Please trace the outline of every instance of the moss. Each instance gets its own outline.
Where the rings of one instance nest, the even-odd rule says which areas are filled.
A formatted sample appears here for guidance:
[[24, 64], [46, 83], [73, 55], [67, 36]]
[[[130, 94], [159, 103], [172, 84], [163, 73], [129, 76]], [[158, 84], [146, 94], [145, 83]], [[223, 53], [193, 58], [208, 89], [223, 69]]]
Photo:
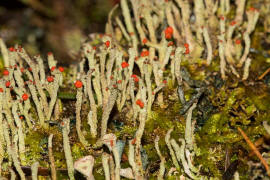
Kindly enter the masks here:
[[255, 95], [251, 96], [250, 97], [254, 104], [256, 108], [257, 108], [262, 111], [266, 111], [269, 110], [270, 104], [270, 96], [267, 94], [262, 94], [264, 95], [254, 96]]
[[126, 126], [122, 126], [124, 127], [121, 127], [121, 131], [116, 131], [115, 134], [117, 137], [123, 137], [121, 136], [126, 135], [130, 137], [133, 137], [137, 129], [137, 127]]
[[[218, 76], [209, 76], [210, 73], [219, 72], [220, 68], [218, 58], [213, 61], [210, 66], [205, 66], [205, 59], [196, 58], [192, 60], [192, 64], [186, 59], [182, 61], [181, 65], [187, 69], [190, 74], [190, 83], [192, 80], [203, 81], [207, 78], [207, 93], [204, 95], [208, 98], [206, 102], [212, 105], [213, 109], [205, 119], [201, 126], [196, 126], [195, 137], [196, 146], [194, 164], [197, 166], [202, 165], [201, 173], [213, 177], [221, 178], [223, 171], [225, 157], [225, 149], [231, 149], [235, 152], [241, 151], [240, 147], [247, 151], [240, 154], [234, 154], [230, 161], [240, 160], [244, 162], [239, 165], [238, 169], [241, 174], [245, 174], [248, 167], [244, 163], [249, 158], [246, 152], [250, 152], [248, 146], [235, 128], [241, 127], [245, 132], [252, 142], [265, 135], [265, 131], [262, 125], [262, 121], [266, 121], [270, 122], [270, 99], [269, 88], [264, 83], [250, 80], [245, 82], [241, 82], [230, 77], [225, 81], [221, 80]], [[177, 97], [176, 83], [169, 79], [167, 87], [162, 90], [164, 93], [164, 102], [168, 107], [164, 109], [160, 108], [155, 103], [146, 123], [145, 130], [142, 141], [143, 147], [146, 151], [151, 166], [155, 167], [154, 171], [149, 179], [156, 179], [160, 160], [156, 152], [154, 145], [154, 139], [157, 135], [160, 137], [159, 146], [162, 154], [166, 159], [166, 170], [170, 169], [173, 165], [164, 138], [166, 133], [170, 128], [174, 128], [171, 137], [177, 140], [180, 137], [184, 137], [185, 123], [185, 117], [178, 114], [182, 106]], [[61, 131], [55, 127], [44, 130], [39, 128], [27, 132], [25, 141], [27, 150], [26, 153], [26, 165], [30, 165], [38, 159], [42, 167], [49, 167], [48, 161], [47, 142], [48, 135], [54, 133], [53, 147], [53, 151], [55, 159], [55, 164], [57, 168], [66, 168], [66, 163], [62, 145], [62, 138]], [[266, 61], [261, 44], [262, 38], [260, 34], [262, 27], [256, 29], [252, 38], [252, 47], [261, 52], [250, 54], [256, 62], [251, 64], [250, 79], [255, 79], [260, 74], [264, 72], [269, 65]], [[74, 115], [74, 101], [76, 98], [76, 89], [69, 86], [67, 79], [71, 78], [69, 67], [63, 73], [65, 86], [58, 94], [58, 98], [63, 99], [61, 106], [67, 108], [63, 112], [64, 115]], [[74, 161], [88, 154], [97, 154], [96, 149], [86, 150], [78, 141], [74, 121], [71, 127], [70, 139], [72, 146], [72, 154]], [[121, 118], [125, 124], [119, 128], [109, 128], [109, 132], [115, 133], [119, 139], [126, 136], [133, 137], [137, 130], [137, 126], [132, 126], [134, 122]], [[90, 134], [90, 129], [87, 123], [87, 114], [89, 111], [89, 103], [83, 106], [81, 115], [82, 119], [82, 129], [88, 142], [92, 145], [96, 143], [96, 139], [92, 138]], [[104, 179], [100, 153], [95, 159], [94, 175], [96, 179]], [[200, 100], [196, 109], [193, 113], [193, 119], [197, 119], [201, 116], [200, 111], [205, 113], [207, 106], [202, 105]], [[193, 95], [196, 92], [193, 87], [188, 87], [185, 91], [185, 96], [188, 101]], [[38, 120], [34, 103], [32, 101], [30, 113], [34, 121]], [[98, 123], [102, 118], [102, 108], [98, 106]], [[63, 179], [67, 178], [66, 174], [59, 171], [58, 178]], [[97, 38], [91, 45], [99, 45], [103, 42]], [[170, 68], [164, 72], [164, 77], [170, 77]], [[232, 10], [227, 16], [228, 19], [233, 19], [234, 15]], [[120, 163], [122, 167], [129, 167], [128, 161]], [[3, 60], [0, 56], [0, 70], [3, 71]], [[127, 155], [128, 149], [126, 145], [124, 152]], [[177, 179], [173, 176], [166, 179]], [[157, 87], [153, 83], [152, 88]]]
[[218, 130], [218, 125], [220, 124], [221, 120], [222, 114], [218, 113], [217, 114], [213, 114], [209, 120], [205, 123], [201, 131], [202, 133], [207, 132], [207, 134], [213, 134], [217, 132]]
[[25, 138], [26, 154], [26, 162], [29, 166], [34, 162], [39, 160], [40, 166], [44, 167], [48, 167], [48, 163], [47, 160], [42, 157], [48, 153], [49, 152], [45, 151], [46, 147], [46, 141], [45, 143], [47, 137], [44, 133], [37, 130], [35, 131], [31, 131], [27, 134]]
[[[214, 106], [214, 112], [204, 123], [201, 128], [196, 129], [195, 139], [196, 139], [195, 157], [194, 162], [196, 166], [202, 165], [201, 172], [209, 176], [221, 178], [223, 171], [219, 168], [224, 166], [224, 158], [226, 146], [234, 150], [234, 143], [247, 149], [249, 148], [234, 127], [240, 126], [247, 127], [243, 129], [253, 142], [259, 137], [265, 134], [265, 132], [261, 125], [261, 121], [270, 119], [268, 107], [270, 106], [270, 96], [264, 89], [262, 93], [254, 93], [255, 88], [246, 87], [234, 81], [227, 81], [222, 87], [217, 89], [211, 85], [208, 86], [209, 96], [210, 103]], [[156, 135], [160, 136], [159, 146], [162, 154], [166, 159], [166, 168], [168, 169], [173, 166], [164, 138], [166, 133], [171, 128], [175, 128], [170, 137], [177, 139], [184, 136], [185, 124], [185, 117], [178, 114], [182, 106], [178, 99], [168, 97], [174, 97], [176, 86], [169, 78], [168, 83], [168, 87], [164, 89], [164, 101], [168, 105], [166, 109], [159, 108], [155, 103], [153, 109], [146, 123], [145, 130], [143, 137], [143, 147], [146, 151], [150, 164], [155, 166], [160, 162], [153, 143]], [[46, 143], [47, 134], [51, 133], [58, 134], [54, 142], [54, 151], [55, 163], [57, 168], [66, 168], [66, 164], [62, 146], [61, 131], [54, 129], [50, 129], [46, 132], [40, 131], [32, 131], [27, 134], [27, 146], [33, 150], [29, 152], [27, 161], [30, 165], [36, 159], [42, 160], [41, 165], [48, 168], [48, 163], [44, 157], [47, 154], [46, 149], [47, 141]], [[138, 127], [132, 125], [133, 123], [126, 120], [124, 126], [113, 132], [120, 138], [126, 136], [133, 137]], [[89, 110], [89, 104], [86, 104], [82, 111], [82, 129], [86, 132], [85, 137], [91, 144], [95, 144], [96, 139], [91, 138], [89, 131], [89, 126], [87, 123], [87, 113]], [[202, 64], [193, 64], [193, 66], [188, 68], [192, 75], [191, 79], [203, 80], [206, 77], [205, 70]], [[74, 160], [90, 153], [75, 139], [72, 142], [72, 153]], [[96, 179], [104, 179], [100, 156], [97, 156], [95, 164], [95, 169], [94, 174]], [[191, 88], [185, 91], [185, 95], [187, 100], [194, 94], [195, 90]], [[102, 116], [102, 109], [98, 106], [98, 119], [100, 123]], [[34, 109], [31, 109], [32, 118], [38, 119]], [[200, 114], [195, 110], [192, 118], [196, 119]], [[157, 169], [149, 179], [156, 179]], [[218, 66], [214, 64], [209, 68], [216, 71]], [[76, 137], [76, 131], [72, 131], [70, 137]], [[122, 162], [123, 167], [129, 167], [128, 162]], [[239, 168], [243, 173], [246, 167], [241, 165]], [[29, 138], [34, 138], [35, 140], [30, 142]], [[170, 179], [176, 179], [173, 175]], [[124, 152], [127, 153], [127, 146]], [[196, 72], [199, 67], [200, 71]], [[64, 178], [66, 175], [61, 174]]]
[[158, 156], [155, 149], [154, 144], [147, 144], [142, 147], [145, 149], [145, 150], [148, 156], [148, 159], [151, 161], [149, 162], [153, 162], [159, 160]]
[[81, 143], [76, 143], [74, 144], [73, 144], [71, 149], [72, 153], [73, 160], [75, 161], [80, 158], [86, 155], [86, 152], [84, 148]]
[[196, 62], [196, 64], [192, 64], [188, 66], [189, 71], [192, 77], [192, 79], [200, 81], [203, 81], [206, 77], [206, 73], [204, 65], [206, 64], [205, 60], [201, 59], [198, 58]]
[[95, 158], [95, 164], [93, 170], [94, 168], [93, 173], [93, 174], [95, 178], [95, 180], [103, 180], [105, 176], [104, 175], [102, 164], [102, 159], [101, 155]]
[[236, 101], [237, 99], [242, 97], [245, 91], [244, 88], [239, 88], [241, 87], [234, 89], [231, 93], [226, 103], [224, 110], [226, 112], [230, 110]]
[[56, 168], [66, 168], [66, 164], [64, 152], [63, 150], [59, 151], [54, 151], [53, 153], [55, 160], [55, 164]]
[[183, 122], [182, 122], [178, 120], [181, 120], [176, 118], [180, 116], [175, 115], [175, 111], [174, 114], [172, 111], [176, 108], [168, 108], [168, 111], [159, 110], [152, 112], [149, 119], [146, 123], [145, 130], [146, 133], [144, 134], [149, 134], [153, 133], [156, 129], [160, 130], [162, 135], [166, 134], [166, 133], [169, 129], [174, 128], [174, 130], [180, 133], [180, 132], [184, 132], [184, 127]]

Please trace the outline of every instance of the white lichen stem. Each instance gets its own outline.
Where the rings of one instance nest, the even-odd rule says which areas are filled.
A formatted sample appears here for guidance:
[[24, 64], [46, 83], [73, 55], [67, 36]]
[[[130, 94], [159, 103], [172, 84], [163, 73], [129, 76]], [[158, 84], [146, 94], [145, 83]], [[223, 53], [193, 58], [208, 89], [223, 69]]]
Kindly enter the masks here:
[[6, 143], [7, 151], [10, 158], [11, 156], [14, 165], [21, 179], [22, 180], [26, 180], [24, 172], [23, 172], [18, 158], [18, 154], [16, 153], [16, 149], [13, 144], [12, 146], [11, 143], [9, 133], [9, 129], [6, 123], [7, 122], [3, 122], [3, 130]]
[[161, 161], [160, 163], [160, 167], [158, 176], [158, 180], [162, 180], [164, 179], [165, 169], [165, 161], [166, 163], [165, 159], [164, 155], [163, 157], [160, 151], [158, 143], [159, 142], [159, 138], [158, 135], [155, 139], [155, 148], [159, 157]]
[[34, 162], [31, 166], [31, 172], [32, 180], [38, 180], [38, 172], [39, 162]]
[[71, 150], [69, 139], [69, 137], [68, 135], [70, 130], [69, 129], [69, 123], [71, 121], [67, 118], [65, 118], [62, 123], [62, 128], [63, 142], [64, 150], [66, 161], [68, 173], [69, 178], [71, 179], [69, 180], [75, 180], [74, 175], [73, 159], [72, 155]]
[[53, 146], [52, 144], [53, 134], [50, 134], [49, 139], [48, 137], [48, 142], [49, 158], [50, 164], [51, 176], [52, 180], [56, 180], [57, 179], [56, 174], [55, 162], [53, 154]]
[[86, 147], [88, 144], [88, 143], [85, 138], [83, 134], [82, 135], [81, 126], [81, 111], [83, 95], [82, 88], [78, 88], [77, 90], [76, 99], [76, 128], [79, 139], [79, 140], [83, 145], [84, 146]]

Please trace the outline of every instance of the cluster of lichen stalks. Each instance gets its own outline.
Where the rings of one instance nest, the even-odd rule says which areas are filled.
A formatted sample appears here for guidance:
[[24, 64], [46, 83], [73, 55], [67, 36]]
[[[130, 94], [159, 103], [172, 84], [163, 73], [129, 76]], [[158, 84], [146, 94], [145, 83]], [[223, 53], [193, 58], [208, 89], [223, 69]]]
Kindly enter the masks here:
[[[248, 22], [242, 23], [246, 5], [245, 1], [236, 1], [236, 15], [232, 21], [228, 22], [226, 17], [230, 11], [230, 0], [210, 1], [194, 0], [194, 10], [189, 2], [184, 0], [169, 1], [139, 0], [131, 0], [130, 4], [125, 0], [120, 1], [122, 13], [119, 17], [113, 15], [118, 6], [114, 8], [110, 14], [106, 30], [109, 35], [102, 36], [103, 44], [97, 48], [91, 46], [89, 42], [82, 45], [83, 56], [77, 68], [70, 67], [68, 74], [64, 79], [62, 67], [58, 67], [52, 53], [48, 53], [48, 66], [44, 65], [43, 59], [39, 56], [33, 58], [29, 57], [23, 48], [18, 46], [7, 49], [1, 39], [0, 44], [4, 62], [6, 68], [0, 81], [0, 157], [1, 171], [4, 158], [9, 167], [14, 166], [21, 179], [26, 179], [21, 166], [28, 165], [25, 156], [27, 149], [25, 145], [25, 136], [36, 127], [49, 129], [49, 122], [57, 121], [61, 115], [61, 101], [58, 96], [60, 86], [68, 87], [74, 83], [76, 90], [76, 130], [80, 143], [86, 148], [91, 146], [81, 128], [81, 109], [84, 102], [88, 103], [90, 107], [88, 112], [87, 121], [90, 127], [91, 136], [98, 139], [95, 144], [95, 148], [100, 148], [104, 143], [111, 153], [102, 152], [102, 162], [105, 179], [120, 179], [121, 176], [132, 179], [145, 179], [145, 168], [142, 158], [142, 138], [146, 122], [151, 114], [152, 106], [157, 96], [158, 105], [164, 106], [162, 90], [169, 81], [181, 87], [182, 81], [180, 67], [181, 61], [189, 61], [193, 64], [199, 58], [203, 57], [203, 51], [207, 56], [206, 64], [210, 65], [213, 58], [213, 52], [218, 48], [220, 63], [221, 78], [226, 79], [225, 71], [227, 66], [235, 76], [240, 77], [236, 69], [245, 64], [242, 79], [247, 79], [251, 60], [248, 56], [250, 45], [250, 34], [253, 32], [259, 16], [259, 10], [251, 8], [246, 12]], [[194, 150], [195, 146], [194, 137], [194, 122], [192, 122], [192, 112], [196, 105], [196, 101], [190, 105], [187, 112], [185, 132], [185, 138], [179, 139], [180, 145], [169, 136], [173, 129], [168, 131], [165, 140], [174, 166], [165, 174], [165, 158], [161, 153], [158, 145], [159, 137], [155, 138], [155, 148], [161, 161], [159, 170], [157, 174], [158, 179], [163, 179], [170, 176], [187, 177], [193, 179], [204, 178], [193, 164]], [[128, 160], [130, 167], [121, 169], [121, 158], [125, 143], [117, 139], [114, 134], [107, 134], [107, 126], [110, 114], [115, 105], [120, 113], [124, 107], [128, 109], [126, 118], [138, 123], [138, 127], [133, 139], [128, 142]], [[69, 178], [74, 180], [74, 169], [82, 173], [89, 179], [94, 179], [93, 174], [94, 157], [90, 155], [82, 158], [74, 162], [71, 152], [69, 139], [70, 125], [70, 118], [63, 118], [60, 124], [62, 132], [64, 150]], [[56, 179], [56, 173], [52, 149], [53, 133], [48, 138], [48, 145], [51, 174], [52, 179]], [[37, 179], [38, 159], [32, 166], [32, 177]], [[102, 115], [98, 123], [98, 108], [102, 109]], [[12, 168], [9, 168], [11, 177], [15, 179], [15, 174]], [[194, 11], [195, 21], [191, 22], [191, 11]], [[240, 41], [241, 35], [240, 31], [244, 31], [243, 36], [244, 42]], [[220, 32], [217, 37], [210, 32]], [[124, 48], [128, 45], [132, 46], [128, 50]], [[134, 74], [136, 67], [140, 73]], [[156, 32], [162, 32], [158, 37]], [[21, 117], [26, 119], [22, 122]]]

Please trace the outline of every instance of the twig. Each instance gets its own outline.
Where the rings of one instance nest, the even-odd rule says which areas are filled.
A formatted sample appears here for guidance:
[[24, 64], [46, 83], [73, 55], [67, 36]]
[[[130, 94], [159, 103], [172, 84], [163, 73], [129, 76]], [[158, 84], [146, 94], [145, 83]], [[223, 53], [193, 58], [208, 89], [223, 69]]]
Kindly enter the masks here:
[[270, 67], [260, 76], [259, 76], [258, 80], [262, 80], [270, 71]]
[[249, 146], [256, 155], [260, 160], [261, 162], [264, 166], [267, 172], [268, 176], [270, 176], [270, 174], [269, 167], [267, 163], [260, 153], [256, 147], [251, 141], [248, 137], [240, 127], [238, 127], [238, 130], [241, 134]]

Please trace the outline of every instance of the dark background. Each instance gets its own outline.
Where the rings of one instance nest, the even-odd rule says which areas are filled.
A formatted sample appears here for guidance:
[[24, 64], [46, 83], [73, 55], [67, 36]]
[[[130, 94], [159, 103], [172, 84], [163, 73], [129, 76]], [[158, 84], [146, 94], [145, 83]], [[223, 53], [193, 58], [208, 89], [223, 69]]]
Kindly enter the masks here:
[[18, 44], [22, 45], [30, 55], [40, 54], [45, 56], [47, 52], [53, 52], [58, 61], [63, 64], [68, 64], [78, 60], [77, 56], [81, 41], [84, 41], [90, 33], [103, 33], [107, 19], [107, 15], [114, 5], [119, 2], [116, 0], [0, 0], [0, 37], [4, 39], [8, 47]]

